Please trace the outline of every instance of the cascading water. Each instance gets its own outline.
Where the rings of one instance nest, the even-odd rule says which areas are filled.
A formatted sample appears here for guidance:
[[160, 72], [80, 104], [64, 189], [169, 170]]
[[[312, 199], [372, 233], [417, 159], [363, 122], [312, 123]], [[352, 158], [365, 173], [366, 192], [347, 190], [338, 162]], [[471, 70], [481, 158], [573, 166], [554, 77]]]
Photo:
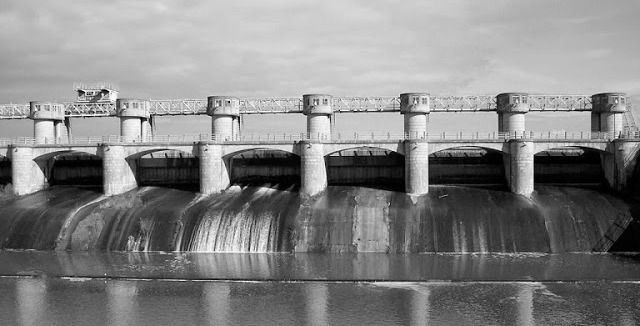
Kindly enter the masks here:
[[285, 224], [287, 217], [294, 217], [293, 213], [297, 213], [297, 195], [288, 190], [282, 191], [270, 188], [258, 188], [252, 187], [242, 190], [237, 187], [235, 191], [229, 191], [224, 195], [202, 201], [193, 207], [193, 212], [184, 215], [189, 216], [184, 232], [191, 235], [185, 238], [183, 250], [205, 252], [270, 252], [287, 250], [287, 228]]
[[445, 186], [432, 186], [428, 195], [411, 197], [403, 193], [359, 187], [330, 187], [319, 196], [302, 199], [296, 191], [265, 187], [233, 187], [221, 194], [198, 197], [194, 192], [154, 187], [143, 187], [118, 196], [104, 197], [97, 191], [61, 186], [55, 186], [32, 195], [20, 197], [0, 196], [0, 243], [2, 248], [85, 251], [94, 250], [149, 251], [253, 252], [293, 251], [308, 252], [555, 252], [590, 251], [605, 235], [608, 230], [620, 217], [631, 217], [632, 205], [614, 196], [594, 190], [565, 187], [539, 187], [531, 200], [505, 191]]

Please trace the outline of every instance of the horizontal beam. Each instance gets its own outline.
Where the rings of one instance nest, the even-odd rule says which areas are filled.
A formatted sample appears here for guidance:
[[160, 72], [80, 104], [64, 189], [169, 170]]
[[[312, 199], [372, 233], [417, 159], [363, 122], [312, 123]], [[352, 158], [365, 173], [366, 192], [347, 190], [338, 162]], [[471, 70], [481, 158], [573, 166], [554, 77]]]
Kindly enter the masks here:
[[[480, 141], [507, 141], [513, 139], [518, 139], [554, 141], [592, 141], [599, 140], [608, 141], [618, 138], [640, 140], [640, 132], [624, 132], [618, 135], [613, 133], [601, 132], [526, 132], [469, 132], [449, 133], [415, 134], [369, 133], [335, 133], [328, 139], [320, 140], [321, 142], [332, 143], [363, 141], [396, 141], [411, 140], [475, 142]], [[73, 137], [69, 139], [44, 139], [41, 144], [36, 144], [36, 139], [32, 137], [0, 138], [0, 147], [12, 145], [16, 146], [25, 145], [92, 145], [105, 143], [158, 144], [178, 144], [203, 142], [238, 143], [275, 143], [317, 140], [317, 137], [310, 137], [305, 133], [298, 133], [292, 134], [281, 133], [277, 134], [248, 134], [230, 138], [219, 138], [211, 134], [155, 135], [144, 141], [136, 140], [126, 137], [117, 135], [90, 137]]]
[[[497, 105], [495, 96], [480, 95], [482, 96], [430, 96], [430, 112], [487, 112], [496, 111]], [[382, 112], [400, 112], [400, 101], [399, 97], [333, 97], [332, 110], [337, 113]], [[592, 111], [591, 95], [528, 95], [528, 103], [531, 111]], [[245, 98], [240, 100], [240, 113], [247, 114], [302, 113], [302, 98]], [[198, 99], [171, 99], [167, 100], [150, 100], [150, 115], [197, 115], [206, 114], [207, 101]], [[66, 116], [73, 117], [92, 117], [115, 116], [116, 111], [115, 103], [110, 102], [100, 103], [91, 103], [70, 102], [66, 104]], [[29, 117], [29, 104], [2, 104], [0, 108], [0, 119], [25, 119]], [[630, 103], [629, 98], [626, 103]]]

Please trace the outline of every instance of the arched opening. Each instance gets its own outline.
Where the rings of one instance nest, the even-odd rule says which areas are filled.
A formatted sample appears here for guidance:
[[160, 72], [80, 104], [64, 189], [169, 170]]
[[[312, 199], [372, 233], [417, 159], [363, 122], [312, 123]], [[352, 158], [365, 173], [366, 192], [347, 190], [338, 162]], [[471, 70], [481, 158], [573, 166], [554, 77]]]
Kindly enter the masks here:
[[465, 146], [461, 147], [450, 148], [438, 151], [429, 155], [429, 183], [432, 185], [458, 185], [498, 189], [505, 189], [507, 186], [504, 164], [504, 154], [498, 150], [479, 147], [469, 147]]
[[576, 147], [560, 147], [545, 150], [535, 154], [534, 159], [534, 181], [536, 184], [557, 185], [565, 185], [592, 188], [598, 188], [606, 185], [606, 181], [602, 167], [601, 151], [595, 149]]
[[143, 152], [128, 158], [136, 177], [138, 186], [151, 186], [164, 187], [192, 191], [198, 191], [199, 187], [199, 159], [190, 153], [177, 150], [163, 149]]
[[232, 154], [225, 159], [229, 171], [230, 183], [242, 186], [264, 186], [281, 189], [286, 189], [292, 187], [297, 188], [300, 184], [300, 157], [292, 153], [279, 150], [265, 149], [253, 149]]
[[58, 152], [36, 158], [35, 160], [42, 170], [49, 186], [62, 185], [66, 185], [85, 188], [100, 188], [103, 183], [103, 169], [102, 158], [93, 154], [83, 152], [69, 151]]
[[3, 186], [8, 184], [12, 182], [12, 173], [11, 162], [9, 158], [5, 156], [0, 156], [0, 186]]
[[371, 147], [359, 147], [357, 148], [347, 149], [335, 152], [325, 156], [325, 160], [327, 171], [327, 177], [328, 185], [358, 186], [397, 191], [404, 191], [405, 186], [404, 175], [404, 156], [396, 152], [386, 149]]

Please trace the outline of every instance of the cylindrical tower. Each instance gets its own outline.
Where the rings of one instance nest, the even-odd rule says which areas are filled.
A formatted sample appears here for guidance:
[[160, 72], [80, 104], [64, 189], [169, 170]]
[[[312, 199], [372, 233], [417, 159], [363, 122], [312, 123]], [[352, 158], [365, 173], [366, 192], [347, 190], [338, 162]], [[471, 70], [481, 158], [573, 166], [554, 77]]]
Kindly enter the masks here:
[[8, 148], [11, 156], [11, 165], [13, 192], [17, 195], [26, 195], [43, 189], [47, 186], [47, 182], [44, 173], [33, 159], [33, 147], [18, 147], [12, 146]]
[[299, 142], [301, 157], [301, 185], [300, 192], [305, 195], [313, 196], [325, 190], [327, 186], [327, 175], [324, 155], [323, 144], [303, 141]]
[[405, 193], [413, 195], [420, 195], [427, 194], [429, 189], [429, 164], [428, 166], [429, 148], [428, 143], [424, 140], [415, 140], [407, 140], [404, 142], [405, 148]]
[[321, 94], [305, 94], [303, 97], [303, 114], [307, 116], [307, 138], [314, 140], [330, 140], [332, 132], [331, 127], [331, 117], [333, 113], [332, 108], [332, 96]]
[[508, 133], [512, 136], [522, 136], [525, 130], [525, 115], [530, 109], [528, 102], [528, 94], [524, 93], [502, 93], [497, 96], [498, 130], [499, 132]]
[[428, 117], [430, 110], [429, 94], [425, 93], [404, 93], [400, 95], [400, 111], [403, 116], [404, 114], [404, 133], [406, 139], [426, 139], [428, 130]]
[[626, 94], [622, 93], [600, 93], [592, 96], [592, 132], [600, 132], [609, 134], [612, 138], [618, 138], [623, 130], [624, 126], [623, 124], [624, 114], [626, 111]]
[[60, 126], [61, 123], [64, 123], [65, 108], [63, 104], [51, 102], [32, 101], [30, 104], [30, 117], [34, 122], [34, 136], [36, 144], [55, 143], [59, 142], [59, 138], [63, 136]]
[[216, 144], [211, 144], [199, 143], [199, 152], [200, 186], [200, 193], [207, 195], [220, 192], [226, 189], [229, 185], [229, 176], [222, 157], [222, 145]]
[[113, 145], [106, 144], [102, 145], [103, 169], [103, 188], [105, 196], [111, 196], [121, 194], [137, 187], [137, 182], [133, 171], [126, 159], [126, 152], [124, 147], [119, 145]]
[[509, 178], [509, 185], [511, 192], [521, 195], [530, 196], [534, 189], [534, 146], [533, 142], [518, 140], [511, 140], [509, 143], [509, 155], [510, 159]]
[[117, 111], [117, 116], [120, 117], [120, 129], [122, 138], [126, 141], [141, 141], [146, 139], [146, 135], [143, 135], [143, 130], [142, 125], [143, 121], [150, 118], [150, 105], [149, 101], [138, 99], [117, 99], [116, 105]]
[[212, 117], [212, 133], [215, 141], [223, 141], [236, 139], [239, 135], [234, 134], [234, 120], [240, 116], [239, 108], [240, 104], [240, 100], [236, 97], [224, 96], [209, 96], [207, 100], [207, 114]]

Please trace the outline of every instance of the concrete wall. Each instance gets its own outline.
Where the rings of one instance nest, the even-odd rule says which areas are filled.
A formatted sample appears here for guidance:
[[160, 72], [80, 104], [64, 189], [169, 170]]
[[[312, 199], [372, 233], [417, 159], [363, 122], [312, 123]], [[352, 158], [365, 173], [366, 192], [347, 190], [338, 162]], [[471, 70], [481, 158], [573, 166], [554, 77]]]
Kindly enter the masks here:
[[292, 154], [284, 157], [262, 158], [248, 158], [234, 157], [229, 159], [229, 164], [231, 173], [230, 178], [231, 183], [258, 185], [262, 185], [266, 183], [278, 184], [282, 186], [299, 185], [301, 181], [300, 176], [300, 157]]
[[0, 158], [0, 185], [5, 185], [9, 183], [11, 183], [11, 161], [7, 158]]
[[102, 159], [98, 158], [89, 159], [86, 157], [81, 157], [65, 156], [64, 159], [54, 159], [46, 165], [51, 166], [50, 171], [45, 171], [50, 185], [65, 185], [88, 186], [102, 186], [103, 180], [103, 166]]
[[328, 185], [348, 185], [365, 186], [383, 189], [389, 189], [399, 191], [404, 191], [404, 156], [394, 153], [387, 156], [328, 156], [325, 158], [327, 170]]
[[199, 159], [194, 157], [188, 157], [186, 158], [143, 158], [137, 159], [135, 163], [136, 169], [136, 179], [139, 186], [160, 186], [199, 190], [200, 175], [199, 170]]

